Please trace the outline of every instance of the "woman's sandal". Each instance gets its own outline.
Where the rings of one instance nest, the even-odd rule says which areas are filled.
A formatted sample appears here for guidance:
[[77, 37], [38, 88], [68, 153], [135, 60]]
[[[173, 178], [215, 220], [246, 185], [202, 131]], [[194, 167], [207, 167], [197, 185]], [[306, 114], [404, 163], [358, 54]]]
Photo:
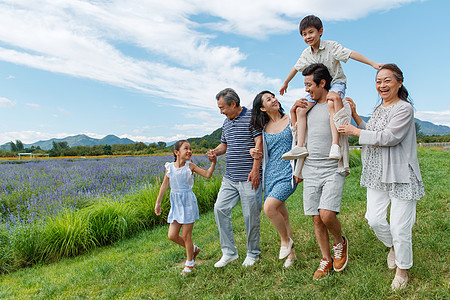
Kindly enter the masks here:
[[181, 273], [181, 275], [185, 275], [191, 273], [193, 271], [194, 267], [195, 266], [189, 266], [185, 265], [185, 267]]

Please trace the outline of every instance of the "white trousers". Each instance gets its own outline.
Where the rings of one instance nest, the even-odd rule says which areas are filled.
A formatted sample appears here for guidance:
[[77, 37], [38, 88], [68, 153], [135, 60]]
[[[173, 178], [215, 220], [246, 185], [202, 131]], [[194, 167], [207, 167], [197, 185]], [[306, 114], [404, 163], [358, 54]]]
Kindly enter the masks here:
[[[396, 198], [390, 197], [388, 192], [367, 188], [367, 210], [365, 215], [369, 225], [381, 242], [388, 247], [394, 247], [396, 265], [401, 269], [408, 269], [412, 267], [413, 263], [412, 240], [412, 228], [415, 222], [416, 214], [416, 208], [417, 200], [401, 200]], [[387, 220], [387, 212], [389, 204], [391, 204], [389, 224]]]

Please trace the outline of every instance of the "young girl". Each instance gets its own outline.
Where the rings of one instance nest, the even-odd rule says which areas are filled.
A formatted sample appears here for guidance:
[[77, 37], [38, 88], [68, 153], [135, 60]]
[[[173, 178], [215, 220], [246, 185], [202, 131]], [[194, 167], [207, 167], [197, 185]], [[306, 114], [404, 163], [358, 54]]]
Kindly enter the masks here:
[[[211, 165], [208, 170], [202, 169], [189, 161], [192, 155], [191, 147], [188, 141], [184, 140], [180, 140], [174, 144], [174, 152], [175, 162], [165, 164], [166, 172], [155, 205], [155, 211], [156, 215], [161, 215], [161, 201], [170, 181], [171, 188], [170, 197], [171, 208], [169, 213], [167, 222], [170, 223], [168, 235], [169, 239], [178, 244], [186, 249], [187, 258], [184, 269], [181, 274], [183, 275], [192, 271], [195, 264], [194, 259], [200, 253], [200, 248], [193, 244], [191, 236], [195, 220], [199, 219], [199, 214], [196, 197], [192, 190], [194, 181], [193, 174], [194, 172], [209, 179], [212, 175], [216, 164], [216, 156], [210, 157]], [[182, 226], [183, 228], [182, 235], [179, 235]]]

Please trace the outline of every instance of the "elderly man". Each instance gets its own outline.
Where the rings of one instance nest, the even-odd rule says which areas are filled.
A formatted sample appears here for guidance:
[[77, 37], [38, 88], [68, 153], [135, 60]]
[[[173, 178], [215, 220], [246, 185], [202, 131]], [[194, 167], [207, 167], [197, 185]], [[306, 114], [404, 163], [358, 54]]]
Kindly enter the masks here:
[[262, 194], [260, 183], [260, 159], [254, 159], [250, 156], [249, 149], [256, 147], [262, 150], [262, 139], [261, 132], [253, 129], [250, 125], [251, 111], [245, 107], [241, 106], [239, 97], [233, 89], [229, 88], [223, 90], [216, 95], [217, 103], [221, 113], [227, 117], [223, 124], [221, 142], [215, 149], [208, 151], [208, 156], [218, 156], [226, 153], [226, 170], [214, 208], [215, 218], [219, 232], [223, 257], [213, 266], [217, 268], [223, 267], [238, 258], [238, 253], [235, 245], [231, 217], [231, 211], [241, 199], [242, 208], [247, 236], [247, 256], [243, 263], [245, 267], [252, 265], [259, 260], [260, 250], [259, 244], [260, 236], [260, 218]]

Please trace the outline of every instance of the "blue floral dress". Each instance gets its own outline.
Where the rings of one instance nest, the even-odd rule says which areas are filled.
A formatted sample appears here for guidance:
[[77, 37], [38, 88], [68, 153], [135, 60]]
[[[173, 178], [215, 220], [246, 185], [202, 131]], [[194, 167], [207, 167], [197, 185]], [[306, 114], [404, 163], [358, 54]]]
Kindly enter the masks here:
[[263, 131], [265, 142], [265, 146], [268, 154], [268, 158], [264, 174], [264, 201], [269, 197], [273, 197], [283, 202], [295, 191], [297, 184], [293, 183], [293, 169], [290, 161], [281, 158], [282, 154], [292, 149], [292, 141], [293, 139], [291, 130], [288, 124], [284, 130], [275, 134], [269, 134]]
[[199, 212], [196, 197], [192, 190], [194, 182], [193, 175], [189, 167], [189, 161], [183, 167], [179, 168], [175, 167], [173, 162], [171, 163], [166, 163], [165, 167], [167, 171], [166, 175], [170, 179], [169, 182], [171, 190], [170, 193], [170, 201], [171, 207], [168, 216], [167, 222], [172, 224], [175, 220], [180, 224], [189, 224], [194, 222], [199, 219]]

